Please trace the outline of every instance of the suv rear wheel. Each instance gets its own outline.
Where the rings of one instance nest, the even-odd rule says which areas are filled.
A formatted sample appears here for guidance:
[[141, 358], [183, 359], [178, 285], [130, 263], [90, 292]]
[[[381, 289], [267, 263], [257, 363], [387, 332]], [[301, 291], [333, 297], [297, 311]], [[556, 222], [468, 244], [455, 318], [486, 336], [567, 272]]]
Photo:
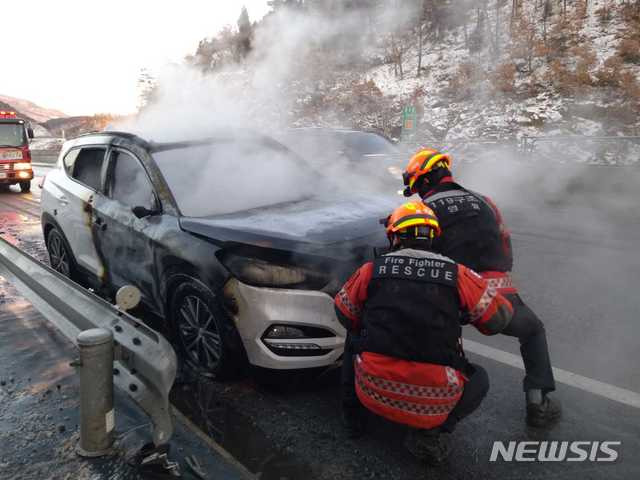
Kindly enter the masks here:
[[169, 312], [173, 338], [186, 366], [196, 374], [218, 378], [227, 378], [236, 374], [244, 365], [243, 347], [235, 326], [219, 303], [219, 299], [202, 283], [194, 279], [187, 279], [178, 285], [174, 291], [171, 299]]
[[48, 232], [46, 245], [49, 256], [50, 264], [52, 268], [67, 277], [72, 278], [73, 270], [73, 259], [65, 240], [61, 233], [54, 227]]
[[31, 181], [24, 181], [19, 183], [20, 187], [22, 193], [26, 193], [30, 191], [31, 189]]

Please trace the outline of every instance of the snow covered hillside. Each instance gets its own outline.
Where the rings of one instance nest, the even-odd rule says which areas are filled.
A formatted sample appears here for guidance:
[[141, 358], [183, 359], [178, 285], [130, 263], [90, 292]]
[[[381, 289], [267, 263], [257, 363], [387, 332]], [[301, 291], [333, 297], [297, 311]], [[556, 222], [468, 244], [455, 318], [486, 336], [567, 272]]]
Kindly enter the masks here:
[[[403, 79], [398, 78], [393, 66], [383, 65], [364, 73], [364, 79], [371, 79], [384, 95], [414, 101], [424, 113], [421, 123], [427, 132], [442, 140], [456, 138], [508, 138], [526, 135], [638, 135], [640, 126], [638, 117], [640, 98], [640, 66], [637, 59], [624, 62], [620, 53], [620, 44], [633, 34], [637, 40], [639, 32], [628, 32], [631, 27], [638, 28], [638, 15], [632, 21], [631, 8], [606, 0], [591, 0], [587, 2], [573, 2], [566, 15], [556, 1], [548, 14], [546, 40], [543, 23], [543, 2], [524, 1], [517, 19], [511, 20], [511, 4], [505, 4], [496, 10], [494, 1], [486, 10], [483, 48], [470, 52], [462, 27], [448, 32], [441, 41], [427, 41], [423, 48], [422, 70], [417, 77], [418, 52], [415, 42], [406, 50]], [[496, 15], [502, 24], [496, 37]], [[609, 10], [605, 18], [603, 11], [608, 5]]]
[[[219, 125], [266, 130], [294, 126], [340, 126], [379, 130], [412, 146], [420, 143], [453, 148], [467, 142], [495, 142], [517, 145], [529, 136], [640, 136], [640, 0], [349, 0], [288, 0], [274, 3], [274, 11], [259, 22], [251, 24], [243, 14], [236, 29], [230, 27], [215, 36], [201, 41], [196, 51], [145, 90], [146, 104], [137, 120], [138, 126], [175, 133], [177, 123], [193, 134]], [[607, 148], [607, 160], [630, 155], [640, 158], [639, 142], [633, 141]], [[409, 136], [403, 129], [403, 112], [408, 106], [416, 109], [414, 127]], [[605, 158], [599, 145], [587, 146], [593, 156]], [[576, 149], [574, 157], [580, 157], [583, 151]]]

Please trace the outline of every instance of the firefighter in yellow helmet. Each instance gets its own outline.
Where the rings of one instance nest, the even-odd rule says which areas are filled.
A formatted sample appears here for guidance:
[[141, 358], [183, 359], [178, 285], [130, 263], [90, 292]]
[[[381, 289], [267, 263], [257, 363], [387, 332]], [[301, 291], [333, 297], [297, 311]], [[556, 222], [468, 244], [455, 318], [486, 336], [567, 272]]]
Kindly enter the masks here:
[[413, 454], [431, 464], [439, 464], [446, 460], [451, 450], [450, 434], [460, 420], [473, 412], [481, 403], [490, 386], [485, 369], [466, 360], [461, 343], [461, 325], [470, 323], [487, 336], [502, 331], [510, 322], [512, 311], [510, 303], [476, 273], [448, 258], [431, 251], [432, 242], [441, 233], [438, 220], [431, 209], [416, 200], [398, 207], [385, 221], [391, 252], [363, 265], [351, 277], [335, 297], [337, 317], [349, 332], [349, 341], [343, 363], [343, 418], [352, 437], [363, 433], [366, 409], [391, 421], [413, 427], [405, 444]]
[[449, 155], [433, 149], [422, 149], [411, 158], [403, 174], [406, 196], [419, 195], [423, 202], [433, 209], [440, 221], [442, 234], [434, 244], [434, 250], [476, 271], [510, 301], [514, 308], [514, 318], [503, 334], [519, 338], [526, 373], [523, 383], [526, 402], [526, 421], [531, 427], [546, 427], [552, 425], [561, 415], [561, 405], [547, 394], [556, 389], [549, 355], [544, 325], [535, 314], [521, 299], [510, 275], [513, 264], [510, 234], [496, 205], [487, 197], [467, 189], [454, 181], [451, 170], [452, 160]]

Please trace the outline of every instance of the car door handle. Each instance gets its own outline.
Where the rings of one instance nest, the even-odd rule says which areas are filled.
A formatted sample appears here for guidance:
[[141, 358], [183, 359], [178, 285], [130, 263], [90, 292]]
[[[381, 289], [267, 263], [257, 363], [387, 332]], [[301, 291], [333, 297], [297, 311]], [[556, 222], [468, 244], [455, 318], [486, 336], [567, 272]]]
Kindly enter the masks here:
[[65, 196], [61, 196], [63, 197], [59, 197], [58, 200], [59, 204], [63, 206], [67, 206], [69, 202]]
[[106, 230], [107, 226], [107, 225], [101, 217], [95, 217], [94, 223], [98, 226], [98, 228], [103, 231]]

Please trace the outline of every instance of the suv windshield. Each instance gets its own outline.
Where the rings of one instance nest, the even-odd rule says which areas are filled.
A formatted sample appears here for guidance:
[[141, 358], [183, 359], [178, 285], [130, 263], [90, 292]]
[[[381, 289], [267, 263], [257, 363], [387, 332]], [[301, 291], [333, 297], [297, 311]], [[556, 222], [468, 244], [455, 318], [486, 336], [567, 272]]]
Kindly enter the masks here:
[[200, 217], [240, 211], [253, 208], [300, 200], [308, 196], [317, 176], [301, 158], [285, 148], [275, 143], [251, 139], [242, 139], [203, 144], [179, 144], [160, 147], [153, 156], [170, 188], [183, 215]]
[[15, 123], [0, 123], [0, 146], [19, 147], [25, 145], [27, 141], [23, 124]]

